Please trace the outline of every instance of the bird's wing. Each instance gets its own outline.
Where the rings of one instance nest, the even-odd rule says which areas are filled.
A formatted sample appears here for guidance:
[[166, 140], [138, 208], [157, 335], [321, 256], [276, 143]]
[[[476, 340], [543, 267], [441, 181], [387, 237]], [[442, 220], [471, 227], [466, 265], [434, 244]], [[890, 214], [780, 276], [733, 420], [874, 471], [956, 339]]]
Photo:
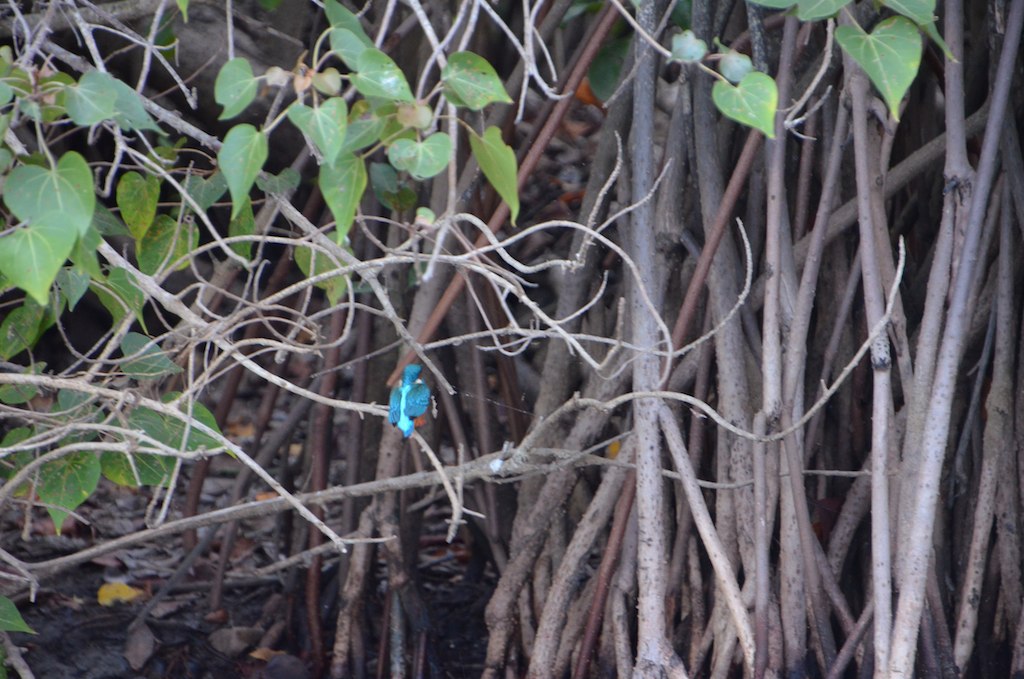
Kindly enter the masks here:
[[392, 425], [397, 424], [401, 416], [401, 399], [402, 401], [401, 390], [398, 388], [393, 388], [390, 394], [389, 409], [389, 421]]
[[405, 408], [405, 414], [409, 417], [414, 419], [424, 414], [429, 406], [430, 400], [430, 389], [424, 384], [420, 383], [412, 386], [406, 397]]

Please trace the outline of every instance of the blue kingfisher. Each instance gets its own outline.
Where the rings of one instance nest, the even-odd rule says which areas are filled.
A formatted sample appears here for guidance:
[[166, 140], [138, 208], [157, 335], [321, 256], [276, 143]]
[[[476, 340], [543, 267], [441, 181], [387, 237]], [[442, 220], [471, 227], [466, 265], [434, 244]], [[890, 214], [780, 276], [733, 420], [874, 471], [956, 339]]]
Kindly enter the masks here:
[[411, 436], [417, 423], [416, 420], [425, 414], [430, 402], [430, 389], [419, 378], [422, 367], [417, 364], [410, 364], [404, 369], [401, 384], [391, 389], [389, 405], [389, 422], [398, 427], [406, 438]]

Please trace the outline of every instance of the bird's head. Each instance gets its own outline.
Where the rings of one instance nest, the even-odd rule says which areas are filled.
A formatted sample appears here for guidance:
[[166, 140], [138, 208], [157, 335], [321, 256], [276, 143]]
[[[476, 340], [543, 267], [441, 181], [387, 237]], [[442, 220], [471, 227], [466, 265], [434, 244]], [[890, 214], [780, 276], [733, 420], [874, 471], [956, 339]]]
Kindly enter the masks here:
[[403, 377], [402, 381], [403, 385], [412, 385], [418, 378], [422, 369], [419, 364], [411, 364], [406, 366], [403, 372]]

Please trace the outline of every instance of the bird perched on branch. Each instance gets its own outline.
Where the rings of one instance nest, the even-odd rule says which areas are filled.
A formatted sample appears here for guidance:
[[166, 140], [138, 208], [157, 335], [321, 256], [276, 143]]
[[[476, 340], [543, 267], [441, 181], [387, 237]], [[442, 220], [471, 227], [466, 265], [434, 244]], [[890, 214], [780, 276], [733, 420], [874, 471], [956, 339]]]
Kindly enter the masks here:
[[419, 378], [421, 366], [417, 364], [410, 364], [404, 369], [401, 384], [393, 388], [390, 394], [389, 411], [389, 422], [401, 430], [405, 438], [410, 437], [417, 423], [416, 419], [425, 414], [430, 402], [430, 389]]

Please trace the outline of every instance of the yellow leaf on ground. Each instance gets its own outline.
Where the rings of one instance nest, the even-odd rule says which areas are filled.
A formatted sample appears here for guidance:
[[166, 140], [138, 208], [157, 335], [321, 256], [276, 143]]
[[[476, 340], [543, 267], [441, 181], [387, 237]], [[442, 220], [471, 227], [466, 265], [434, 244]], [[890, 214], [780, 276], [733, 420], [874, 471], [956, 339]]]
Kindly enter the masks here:
[[105, 606], [112, 606], [118, 603], [126, 603], [131, 602], [144, 594], [143, 590], [133, 587], [122, 582], [104, 583], [99, 589], [97, 595], [97, 600], [100, 605]]

